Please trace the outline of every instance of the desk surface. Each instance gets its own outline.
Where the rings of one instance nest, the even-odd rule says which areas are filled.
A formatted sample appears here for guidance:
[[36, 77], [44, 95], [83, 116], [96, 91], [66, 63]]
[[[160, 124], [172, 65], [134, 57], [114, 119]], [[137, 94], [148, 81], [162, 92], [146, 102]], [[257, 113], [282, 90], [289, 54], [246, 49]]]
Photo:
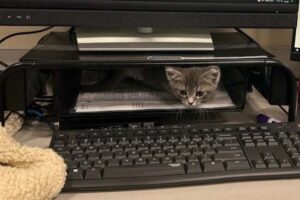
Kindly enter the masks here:
[[[177, 200], [181, 199], [196, 200], [202, 199], [209, 200], [261, 200], [280, 200], [284, 199], [289, 200], [300, 200], [300, 179], [296, 179], [294, 180], [253, 181], [217, 184], [203, 185], [186, 187], [166, 188], [148, 190], [128, 191], [105, 192], [83, 193], [61, 193], [56, 200], [115, 200], [132, 200], [139, 199], [148, 200], [152, 199]], [[223, 117], [226, 121], [233, 122], [254, 122], [257, 113], [262, 113], [284, 121], [286, 120], [286, 116], [281, 110], [276, 107], [270, 107], [268, 104], [258, 93], [254, 92], [254, 94], [248, 96], [248, 102], [245, 109], [242, 113], [228, 113], [223, 115]], [[47, 148], [49, 145], [52, 132], [45, 124], [40, 124], [35, 126], [25, 126], [23, 130], [15, 136], [17, 140], [27, 145]], [[16, 62], [18, 58], [22, 56], [27, 51], [18, 51], [19, 53], [12, 51], [6, 51], [0, 54], [0, 58], [4, 61], [11, 63]], [[289, 54], [284, 51], [278, 51], [275, 55], [279, 55], [280, 60], [288, 61]], [[299, 63], [294, 63], [288, 62], [293, 70]]]
[[[226, 199], [231, 200], [239, 199], [248, 200], [257, 200], [261, 199], [266, 200], [282, 200], [280, 199], [296, 200], [300, 200], [300, 180], [297, 179], [293, 180], [256, 181], [216, 184], [182, 187], [164, 188], [147, 190], [127, 191], [105, 192], [81, 193], [61, 193], [56, 200], [81, 200], [85, 199], [92, 200], [99, 200], [103, 199], [108, 200], [120, 199], [129, 200], [141, 199], [146, 200], [158, 199], [173, 200], [186, 199], [197, 200], [201, 199], [212, 200]], [[253, 122], [257, 113], [262, 113], [267, 114], [282, 120], [286, 120], [286, 117], [281, 110], [276, 107], [270, 107], [264, 99], [256, 92], [248, 96], [248, 102], [245, 110], [241, 113], [224, 114], [223, 118], [230, 122]], [[17, 140], [25, 144], [32, 146], [48, 147], [52, 132], [45, 124], [39, 124], [34, 126], [25, 126], [23, 130], [16, 135]]]

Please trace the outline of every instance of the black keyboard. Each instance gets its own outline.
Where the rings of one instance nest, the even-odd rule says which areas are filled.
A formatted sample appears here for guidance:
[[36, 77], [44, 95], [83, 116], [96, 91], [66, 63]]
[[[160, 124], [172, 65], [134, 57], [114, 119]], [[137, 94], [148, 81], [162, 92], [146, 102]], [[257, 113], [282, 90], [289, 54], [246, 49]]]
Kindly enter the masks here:
[[300, 134], [297, 124], [293, 123], [263, 124], [247, 124], [225, 125], [216, 124], [204, 125], [191, 125], [187, 124], [175, 125], [156, 125], [152, 123], [136, 123], [125, 126], [113, 126], [87, 130], [61, 130], [55, 132], [50, 145], [57, 153], [63, 157], [68, 167], [68, 177], [63, 191], [100, 191], [120, 189], [132, 189], [210, 183], [226, 181], [234, 181], [282, 178], [293, 178], [300, 177]]

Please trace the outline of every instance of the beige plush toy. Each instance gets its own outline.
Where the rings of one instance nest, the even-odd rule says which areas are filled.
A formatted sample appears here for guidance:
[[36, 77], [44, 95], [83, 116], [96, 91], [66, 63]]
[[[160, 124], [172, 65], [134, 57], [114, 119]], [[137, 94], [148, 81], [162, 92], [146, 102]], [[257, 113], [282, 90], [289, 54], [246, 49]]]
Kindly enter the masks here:
[[[56, 154], [53, 150], [47, 149], [36, 148], [24, 146], [14, 140], [12, 136], [15, 132], [8, 134], [5, 128], [0, 127], [0, 200], [50, 200], [57, 196], [61, 190], [65, 182], [66, 176], [66, 166], [62, 158]], [[8, 122], [7, 126], [10, 131], [17, 131], [20, 126], [9, 124], [12, 123], [18, 123], [17, 119]]]

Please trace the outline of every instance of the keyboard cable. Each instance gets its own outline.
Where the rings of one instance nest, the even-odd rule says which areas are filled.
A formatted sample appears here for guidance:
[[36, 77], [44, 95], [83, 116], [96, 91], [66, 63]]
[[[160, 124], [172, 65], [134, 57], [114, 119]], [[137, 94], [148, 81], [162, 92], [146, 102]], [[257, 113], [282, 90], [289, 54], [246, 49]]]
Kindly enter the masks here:
[[[1, 39], [0, 40], [0, 44], [1, 44], [7, 40], [13, 37], [19, 36], [22, 35], [26, 35], [39, 33], [47, 31], [55, 27], [53, 26], [48, 26], [48, 27], [41, 29], [33, 31], [21, 32], [14, 33], [6, 36]], [[9, 66], [8, 64], [0, 60], [0, 65], [6, 68]], [[1, 69], [0, 71], [2, 71]]]
[[44, 32], [49, 30], [53, 28], [55, 26], [48, 26], [48, 27], [41, 29], [33, 31], [21, 32], [14, 33], [6, 36], [1, 39], [0, 40], [0, 44], [2, 44], [2, 43], [10, 38], [17, 36], [24, 35], [34, 34]]

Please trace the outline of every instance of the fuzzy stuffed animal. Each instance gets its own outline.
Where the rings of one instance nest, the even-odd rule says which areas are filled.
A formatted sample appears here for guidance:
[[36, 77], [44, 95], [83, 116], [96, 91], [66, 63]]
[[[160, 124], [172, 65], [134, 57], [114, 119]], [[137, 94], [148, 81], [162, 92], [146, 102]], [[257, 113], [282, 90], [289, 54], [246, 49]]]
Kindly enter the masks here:
[[62, 158], [56, 154], [52, 149], [46, 149], [36, 148], [24, 146], [19, 143], [12, 137], [22, 126], [23, 121], [19, 119], [15, 115], [7, 121], [7, 128], [10, 132], [8, 134], [6, 128], [0, 127], [0, 200], [48, 200], [52, 199], [58, 195], [64, 185], [66, 177], [66, 166]]

